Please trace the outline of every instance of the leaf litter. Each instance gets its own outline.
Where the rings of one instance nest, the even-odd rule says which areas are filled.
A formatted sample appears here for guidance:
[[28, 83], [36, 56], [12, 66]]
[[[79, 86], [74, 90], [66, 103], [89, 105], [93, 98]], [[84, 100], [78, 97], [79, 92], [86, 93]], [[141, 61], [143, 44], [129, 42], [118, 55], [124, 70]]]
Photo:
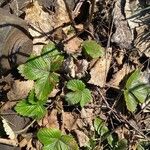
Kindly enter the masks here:
[[[29, 25], [29, 32], [33, 39], [33, 54], [40, 55], [43, 45], [53, 42], [56, 44], [58, 50], [61, 50], [65, 57], [61, 70], [57, 72], [61, 81], [56, 84], [52, 92], [48, 91], [47, 96], [48, 101], [42, 105], [47, 111], [44, 116], [38, 120], [32, 125], [30, 119], [25, 123], [24, 121], [21, 125], [31, 125], [26, 129], [17, 136], [20, 148], [35, 149], [40, 150], [42, 146], [39, 142], [37, 138], [35, 140], [35, 134], [31, 129], [38, 130], [42, 127], [60, 129], [63, 134], [72, 134], [76, 140], [80, 149], [88, 147], [91, 149], [97, 148], [107, 149], [111, 149], [111, 143], [108, 139], [109, 136], [113, 137], [116, 133], [118, 142], [116, 144], [113, 148], [117, 148], [120, 146], [121, 142], [125, 144], [124, 148], [128, 147], [127, 146], [126, 142], [128, 142], [129, 149], [136, 148], [140, 145], [144, 147], [142, 139], [149, 141], [149, 118], [149, 101], [148, 97], [144, 103], [138, 103], [137, 100], [135, 105], [131, 102], [136, 113], [131, 113], [129, 107], [125, 105], [128, 102], [122, 101], [124, 99], [122, 94], [120, 94], [124, 88], [128, 78], [137, 67], [145, 73], [149, 67], [149, 41], [146, 34], [148, 28], [147, 24], [140, 26], [138, 22], [138, 18], [132, 18], [132, 12], [137, 11], [132, 9], [133, 5], [137, 7], [139, 4], [138, 0], [134, 3], [127, 1], [125, 5], [121, 6], [121, 0], [113, 3], [109, 0], [103, 1], [96, 1], [95, 10], [92, 21], [88, 29], [85, 24], [88, 22], [88, 18], [83, 18], [86, 16], [89, 4], [92, 10], [92, 0], [90, 4], [87, 0], [83, 2], [67, 3], [67, 0], [58, 0], [56, 5], [45, 6], [46, 0], [44, 4], [39, 0], [30, 3], [25, 6], [25, 19]], [[10, 109], [13, 109], [16, 104], [16, 100], [26, 99], [30, 91], [35, 88], [32, 81], [23, 79], [22, 77], [14, 75], [7, 80], [5, 75], [0, 79], [1, 99], [1, 113], [4, 115], [8, 113], [11, 117]], [[86, 87], [91, 91], [91, 96], [87, 103], [80, 105], [84, 108], [82, 108], [76, 103], [70, 106], [65, 99], [66, 94], [69, 92], [66, 86], [67, 82], [73, 79], [84, 81]], [[100, 55], [93, 51], [85, 54], [83, 43], [87, 40], [94, 40], [101, 45], [104, 50], [105, 55]], [[105, 132], [104, 136], [99, 136], [94, 129], [94, 121], [97, 116], [103, 120], [105, 126], [101, 127], [107, 130], [103, 131], [99, 130], [100, 133]], [[141, 75], [141, 81], [149, 85], [149, 73]], [[15, 131], [24, 129], [24, 126], [16, 127]], [[138, 96], [136, 100], [141, 96], [133, 91], [134, 96]], [[78, 10], [74, 19], [73, 10]], [[21, 118], [18, 118], [17, 122], [21, 122]], [[72, 102], [74, 96], [68, 101]], [[65, 4], [69, 5], [69, 11]], [[7, 120], [13, 124], [10, 120], [10, 116]], [[144, 40], [140, 37], [145, 35]], [[31, 105], [35, 103], [30, 100]], [[23, 140], [19, 139], [20, 135]], [[138, 104], [138, 108], [134, 106]], [[113, 11], [113, 16], [110, 15]], [[90, 12], [88, 16], [90, 19]], [[95, 57], [89, 57], [89, 55], [93, 56]]]

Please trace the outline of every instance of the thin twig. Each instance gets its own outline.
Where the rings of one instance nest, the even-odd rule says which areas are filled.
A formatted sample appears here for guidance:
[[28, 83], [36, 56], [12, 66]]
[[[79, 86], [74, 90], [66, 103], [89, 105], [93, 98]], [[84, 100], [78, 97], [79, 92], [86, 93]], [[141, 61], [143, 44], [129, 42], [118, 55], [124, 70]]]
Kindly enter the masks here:
[[24, 132], [30, 128], [36, 120], [34, 119], [30, 124], [23, 129], [18, 131], [13, 131], [17, 134], [20, 134]]
[[94, 12], [95, 4], [96, 4], [96, 0], [91, 0], [91, 9], [88, 21], [85, 26], [86, 30], [88, 28], [92, 20]]
[[73, 19], [72, 14], [67, 2], [65, 1], [67, 0], [64, 0], [65, 5], [69, 18], [73, 28], [74, 28], [77, 33], [77, 30], [75, 26], [75, 21]]
[[8, 139], [0, 138], [0, 143], [13, 146], [17, 146], [18, 144], [18, 143], [15, 138], [14, 140]]

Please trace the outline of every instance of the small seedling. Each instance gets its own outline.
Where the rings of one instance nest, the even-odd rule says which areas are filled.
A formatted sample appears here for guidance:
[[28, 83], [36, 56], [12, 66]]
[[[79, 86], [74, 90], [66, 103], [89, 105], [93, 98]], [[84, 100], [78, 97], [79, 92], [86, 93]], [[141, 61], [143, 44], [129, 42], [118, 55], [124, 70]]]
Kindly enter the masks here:
[[79, 103], [80, 103], [81, 108], [82, 107], [92, 100], [92, 98], [90, 90], [86, 88], [84, 83], [80, 80], [77, 80], [76, 79], [68, 81], [67, 86], [68, 89], [72, 91], [72, 92], [67, 93], [65, 97], [67, 102], [72, 105]]

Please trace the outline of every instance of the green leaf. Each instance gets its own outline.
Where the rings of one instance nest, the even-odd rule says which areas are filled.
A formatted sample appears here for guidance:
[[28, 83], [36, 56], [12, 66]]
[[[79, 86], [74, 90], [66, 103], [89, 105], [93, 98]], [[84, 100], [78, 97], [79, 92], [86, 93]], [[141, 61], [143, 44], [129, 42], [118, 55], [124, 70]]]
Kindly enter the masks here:
[[133, 94], [132, 94], [127, 90], [125, 90], [124, 93], [126, 104], [128, 110], [132, 112], [134, 112], [136, 109], [138, 103], [137, 102]]
[[73, 91], [80, 91], [84, 89], [85, 89], [85, 84], [80, 80], [75, 79], [73, 80], [68, 81], [67, 86], [67, 88]]
[[27, 63], [23, 64], [18, 67], [19, 73], [27, 79], [32, 80], [36, 80], [40, 78], [46, 73], [50, 71], [50, 65], [44, 61], [42, 57], [37, 57], [33, 56], [35, 57], [31, 57], [28, 61]]
[[53, 42], [50, 42], [50, 43], [44, 46], [42, 50], [42, 56], [43, 56], [45, 60], [47, 59], [50, 63], [51, 61], [51, 71], [58, 71], [62, 65], [64, 58], [60, 52], [58, 50]]
[[111, 135], [109, 134], [109, 130], [107, 126], [106, 126], [104, 121], [103, 120], [99, 118], [95, 118], [94, 123], [94, 127], [98, 134], [102, 137], [102, 135], [104, 139], [106, 137], [109, 144], [111, 147], [113, 144], [113, 139]]
[[40, 119], [45, 115], [47, 110], [46, 109], [43, 105], [43, 103], [39, 103], [41, 102], [37, 100], [32, 91], [31, 92], [28, 97], [28, 99], [22, 100], [20, 102], [19, 101], [15, 107], [16, 112], [23, 116], [32, 117], [30, 118], [36, 119]]
[[115, 150], [127, 150], [128, 148], [128, 143], [126, 139], [121, 139], [118, 143], [116, 148], [113, 149]]
[[53, 89], [59, 80], [58, 75], [58, 74], [54, 72], [59, 70], [61, 66], [64, 58], [63, 57], [60, 52], [56, 49], [55, 45], [51, 42], [42, 49], [42, 55], [40, 56], [31, 56], [31, 57], [25, 64], [21, 65], [18, 67], [19, 71], [23, 77], [24, 76], [27, 79], [31, 80], [35, 80], [35, 91], [36, 95], [39, 100], [46, 100], [49, 94]]
[[77, 150], [79, 149], [77, 144], [73, 137], [72, 136], [61, 134], [63, 133], [59, 130], [54, 128], [43, 128], [38, 131], [37, 136], [40, 142], [44, 145], [43, 149], [46, 150]]
[[141, 85], [136, 85], [138, 86], [134, 87], [134, 89], [131, 89], [130, 92], [137, 98], [138, 102], [143, 103], [144, 103], [148, 95], [149, 91], [149, 87], [148, 86], [144, 84], [139, 84]]
[[85, 88], [85, 84], [82, 81], [78, 80], [70, 80], [67, 84], [67, 88], [73, 91], [74, 92], [70, 92], [66, 94], [65, 98], [68, 103], [72, 105], [79, 103], [80, 103], [81, 108], [82, 107], [87, 104], [87, 103], [91, 101], [92, 98], [91, 93], [89, 89]]
[[134, 71], [128, 79], [126, 83], [126, 89], [124, 91], [124, 95], [126, 103], [127, 109], [132, 112], [134, 112], [135, 111], [138, 104], [139, 103], [144, 103], [149, 93], [150, 87], [150, 86], [146, 84], [143, 81], [142, 83], [141, 77], [141, 73], [139, 69], [138, 69]]
[[102, 57], [104, 54], [104, 48], [102, 47], [98, 44], [97, 43], [96, 41], [92, 40], [87, 40], [83, 42], [83, 49], [90, 57], [95, 58]]
[[126, 89], [130, 89], [134, 87], [135, 87], [136, 84], [137, 86], [137, 81], [139, 85], [140, 74], [140, 70], [138, 69], [134, 71], [128, 79], [126, 83]]
[[40, 119], [44, 116], [46, 112], [46, 108], [42, 105], [38, 104], [38, 101], [37, 104], [33, 104], [29, 103], [25, 100], [23, 100], [18, 103], [17, 104], [15, 107], [16, 112], [23, 116], [32, 117], [30, 118], [36, 119]]
[[42, 77], [35, 82], [35, 90], [36, 96], [39, 97], [37, 98], [41, 100], [45, 100], [50, 92], [51, 92], [56, 84], [59, 80], [58, 75], [55, 73], [51, 73], [43, 75], [43, 77]]

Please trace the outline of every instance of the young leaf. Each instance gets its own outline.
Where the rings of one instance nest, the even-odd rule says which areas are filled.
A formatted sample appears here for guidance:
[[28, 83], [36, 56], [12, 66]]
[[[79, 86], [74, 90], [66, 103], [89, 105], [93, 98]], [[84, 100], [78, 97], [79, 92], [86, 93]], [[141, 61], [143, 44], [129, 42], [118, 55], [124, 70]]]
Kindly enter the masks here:
[[94, 127], [98, 134], [102, 137], [103, 135], [104, 139], [106, 135], [107, 136], [107, 140], [110, 146], [112, 146], [113, 140], [112, 136], [107, 133], [109, 133], [109, 129], [108, 128], [105, 124], [105, 123], [102, 119], [98, 118], [95, 118], [94, 123]]
[[51, 62], [51, 67], [50, 65], [51, 69], [51, 72], [54, 72], [59, 70], [62, 65], [64, 58], [60, 52], [58, 50], [53, 42], [50, 42], [50, 43], [44, 46], [42, 50], [42, 55], [44, 58], [45, 61], [47, 58], [48, 62]]
[[139, 103], [144, 103], [149, 93], [150, 87], [150, 86], [146, 84], [140, 80], [141, 75], [140, 70], [135, 70], [128, 79], [126, 83], [126, 89], [124, 91], [124, 95], [126, 103], [127, 109], [132, 112], [134, 112], [135, 111], [138, 104]]
[[69, 82], [68, 80], [67, 87], [67, 88], [73, 91], [79, 91], [85, 89], [85, 84], [80, 80], [70, 80]]
[[48, 95], [53, 89], [56, 84], [59, 80], [58, 77], [60, 76], [54, 72], [59, 70], [61, 66], [63, 61], [63, 57], [60, 53], [56, 48], [54, 44], [51, 41], [51, 43], [45, 46], [44, 47], [42, 50], [42, 55], [40, 56], [33, 56], [28, 60], [26, 64], [23, 64], [18, 67], [20, 73], [27, 79], [31, 80], [35, 80], [35, 91], [36, 95], [39, 100], [43, 100], [47, 99]]
[[27, 99], [21, 100], [20, 103], [19, 101], [15, 107], [16, 112], [23, 116], [32, 117], [30, 118], [36, 119], [40, 119], [45, 115], [47, 110], [46, 109], [43, 105], [43, 103], [42, 103], [36, 99], [36, 98], [33, 94], [33, 92], [31, 92], [28, 97]]
[[78, 80], [73, 79], [75, 80], [70, 80], [67, 84], [67, 88], [73, 91], [68, 93], [67, 93], [65, 97], [66, 101], [70, 104], [73, 105], [79, 103], [80, 103], [81, 108], [82, 107], [87, 104], [87, 103], [91, 101], [92, 98], [91, 93], [89, 89], [85, 88], [85, 85], [82, 81]]
[[97, 43], [96, 41], [92, 40], [87, 40], [83, 42], [83, 49], [90, 57], [95, 58], [102, 57], [104, 54], [104, 48], [102, 47], [98, 44]]
[[37, 136], [40, 142], [44, 145], [43, 150], [79, 150], [78, 146], [76, 142], [72, 136], [61, 134], [63, 133], [59, 130], [54, 128], [47, 129], [49, 128], [43, 128], [38, 131]]

